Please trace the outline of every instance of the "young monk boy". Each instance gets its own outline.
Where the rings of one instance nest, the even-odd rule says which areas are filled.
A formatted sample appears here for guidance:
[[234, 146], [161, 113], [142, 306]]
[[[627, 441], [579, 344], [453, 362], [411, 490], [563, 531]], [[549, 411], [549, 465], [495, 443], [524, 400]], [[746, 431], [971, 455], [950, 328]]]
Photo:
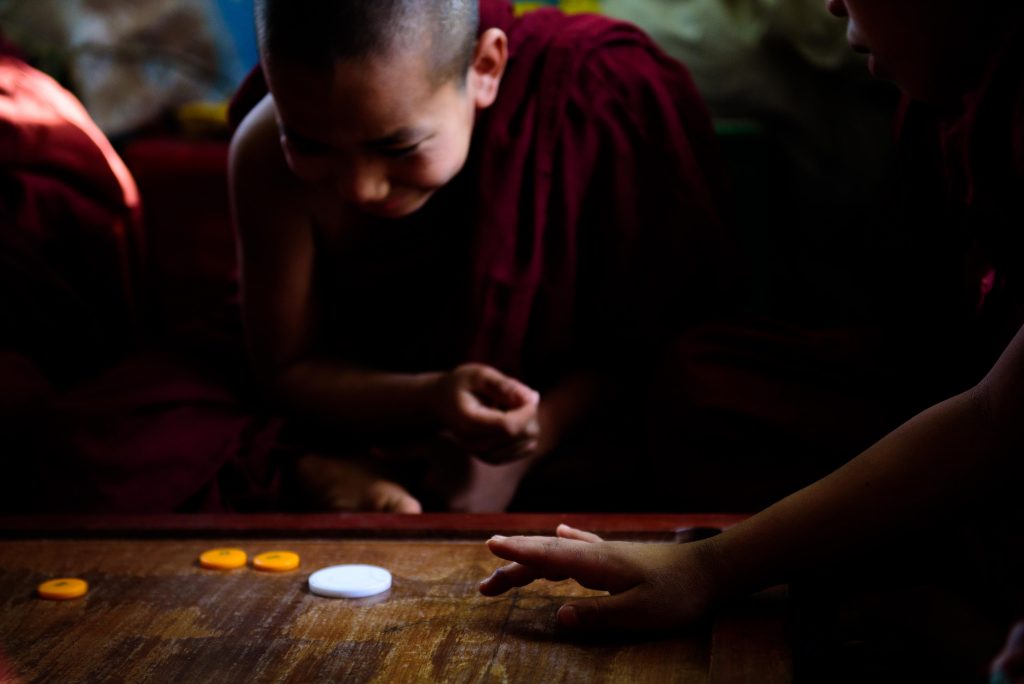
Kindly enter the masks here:
[[[571, 627], [662, 628], [690, 623], [722, 600], [798, 577], [861, 552], [870, 544], [892, 539], [892, 530], [920, 530], [963, 503], [975, 502], [1008, 482], [1019, 493], [1024, 429], [1024, 331], [1020, 331], [1024, 250], [1020, 250], [1024, 216], [1019, 200], [1024, 171], [1024, 15], [1018, 3], [972, 0], [829, 0], [828, 9], [837, 16], [849, 18], [848, 39], [854, 49], [868, 54], [871, 72], [893, 79], [911, 98], [932, 103], [926, 110], [914, 104], [911, 115], [927, 112], [937, 123], [932, 141], [951, 212], [955, 211], [967, 242], [975, 244], [968, 261], [976, 275], [972, 300], [981, 302], [982, 321], [998, 306], [1003, 330], [1018, 330], [987, 374], [975, 386], [919, 414], [839, 470], [712, 539], [684, 545], [652, 545], [603, 542], [594, 535], [562, 526], [556, 538], [495, 538], [487, 543], [494, 553], [510, 562], [481, 583], [481, 592], [492, 596], [540, 578], [574, 578], [586, 586], [607, 590], [610, 596], [572, 601], [559, 609], [558, 622]], [[950, 548], [947, 555], [954, 559], [961, 550]]]
[[510, 3], [492, 0], [380, 0], [312, 2], [258, 0], [256, 10], [262, 72], [270, 91], [243, 120], [232, 143], [230, 169], [234, 211], [240, 242], [244, 315], [253, 363], [275, 394], [297, 416], [316, 422], [317, 447], [297, 462], [297, 474], [320, 506], [412, 512], [422, 510], [421, 491], [434, 506], [468, 510], [502, 510], [531, 466], [565, 441], [616, 367], [638, 366], [675, 326], [722, 307], [728, 258], [719, 213], [722, 185], [708, 116], [686, 72], [633, 27], [594, 16], [569, 17], [546, 9], [515, 20]]

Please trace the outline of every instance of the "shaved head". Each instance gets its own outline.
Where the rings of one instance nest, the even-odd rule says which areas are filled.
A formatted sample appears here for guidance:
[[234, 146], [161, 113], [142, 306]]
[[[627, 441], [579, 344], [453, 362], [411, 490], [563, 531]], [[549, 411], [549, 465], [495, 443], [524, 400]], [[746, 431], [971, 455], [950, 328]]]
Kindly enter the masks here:
[[461, 84], [472, 61], [478, 24], [478, 0], [255, 0], [256, 25], [261, 54], [265, 64], [272, 70], [279, 63], [296, 64], [317, 68], [328, 68], [339, 60], [362, 60], [418, 51], [424, 57], [431, 81], [438, 85], [455, 79]]

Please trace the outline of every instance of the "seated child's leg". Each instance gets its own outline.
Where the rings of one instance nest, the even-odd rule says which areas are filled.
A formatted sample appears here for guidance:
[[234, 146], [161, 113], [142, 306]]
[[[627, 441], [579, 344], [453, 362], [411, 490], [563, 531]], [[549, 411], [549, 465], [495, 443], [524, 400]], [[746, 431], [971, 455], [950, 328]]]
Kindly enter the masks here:
[[460, 460], [451, 464], [456, 467], [446, 467], [445, 462], [435, 461], [429, 471], [424, 484], [425, 495], [436, 498], [441, 509], [453, 512], [475, 513], [504, 512], [514, 497], [521, 481], [532, 466], [532, 460], [528, 459], [502, 464], [490, 464], [470, 456], [463, 456]]
[[374, 450], [375, 462], [395, 475], [395, 479], [407, 485], [417, 496], [426, 510], [472, 513], [505, 511], [534, 460], [529, 458], [498, 465], [487, 463], [474, 456], [452, 440], [438, 436], [413, 441]]
[[305, 453], [296, 459], [294, 469], [296, 495], [301, 506], [318, 510], [419, 513], [425, 510], [464, 512], [501, 512], [507, 508], [521, 481], [532, 465], [532, 460], [527, 459], [499, 465], [488, 464], [468, 454], [457, 445], [443, 438], [429, 438], [373, 449], [365, 456], [335, 456], [318, 453]]
[[399, 484], [383, 477], [378, 469], [362, 459], [328, 456], [317, 454], [305, 454], [297, 458], [295, 465], [295, 476], [298, 498], [308, 507], [320, 510], [389, 512], [394, 513], [420, 513], [422, 508], [418, 500]]

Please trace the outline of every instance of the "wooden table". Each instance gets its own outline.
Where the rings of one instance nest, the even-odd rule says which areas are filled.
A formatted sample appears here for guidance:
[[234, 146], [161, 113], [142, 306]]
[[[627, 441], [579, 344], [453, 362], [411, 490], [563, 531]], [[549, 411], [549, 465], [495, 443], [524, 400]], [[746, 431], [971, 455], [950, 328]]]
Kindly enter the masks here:
[[[483, 515], [360, 515], [0, 518], [0, 679], [52, 682], [269, 682], [273, 681], [416, 682], [789, 682], [793, 675], [786, 630], [786, 593], [780, 590], [746, 601], [685, 632], [649, 636], [607, 635], [587, 638], [565, 634], [555, 626], [555, 611], [565, 599], [590, 593], [572, 582], [540, 582], [497, 598], [479, 596], [476, 584], [500, 563], [480, 543], [493, 533], [549, 533], [560, 520], [616, 538], [671, 541], [683, 528], [728, 526], [740, 519], [732, 516]], [[341, 563], [370, 563], [390, 569], [395, 582], [384, 596], [355, 600], [321, 598], [309, 592], [306, 579], [314, 569]], [[299, 570], [281, 574], [261, 573], [250, 566], [229, 572], [203, 569], [196, 563], [200, 551], [216, 546], [238, 546], [252, 555], [269, 550], [290, 549], [302, 556]], [[91, 584], [87, 597], [58, 603], [34, 596], [38, 583], [59, 576], [79, 576]]]

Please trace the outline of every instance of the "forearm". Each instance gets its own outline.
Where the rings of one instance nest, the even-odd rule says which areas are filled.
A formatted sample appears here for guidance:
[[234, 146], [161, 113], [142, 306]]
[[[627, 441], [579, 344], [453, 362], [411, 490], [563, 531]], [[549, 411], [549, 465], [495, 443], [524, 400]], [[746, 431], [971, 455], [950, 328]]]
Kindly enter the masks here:
[[387, 429], [431, 429], [440, 427], [431, 399], [441, 373], [400, 374], [358, 368], [336, 360], [320, 359], [305, 359], [289, 365], [278, 372], [271, 381], [272, 390], [290, 411], [324, 422], [335, 428], [368, 431]]
[[602, 386], [598, 375], [591, 371], [575, 371], [544, 392], [538, 411], [538, 419], [540, 428], [537, 452], [541, 456], [554, 450], [593, 410], [598, 401]]
[[1008, 452], [994, 436], [984, 391], [976, 388], [926, 410], [837, 471], [707, 542], [718, 567], [720, 594], [737, 595], [786, 581], [851, 554], [864, 545], [883, 536], [888, 529], [920, 526], [977, 490], [979, 484], [998, 471]]

